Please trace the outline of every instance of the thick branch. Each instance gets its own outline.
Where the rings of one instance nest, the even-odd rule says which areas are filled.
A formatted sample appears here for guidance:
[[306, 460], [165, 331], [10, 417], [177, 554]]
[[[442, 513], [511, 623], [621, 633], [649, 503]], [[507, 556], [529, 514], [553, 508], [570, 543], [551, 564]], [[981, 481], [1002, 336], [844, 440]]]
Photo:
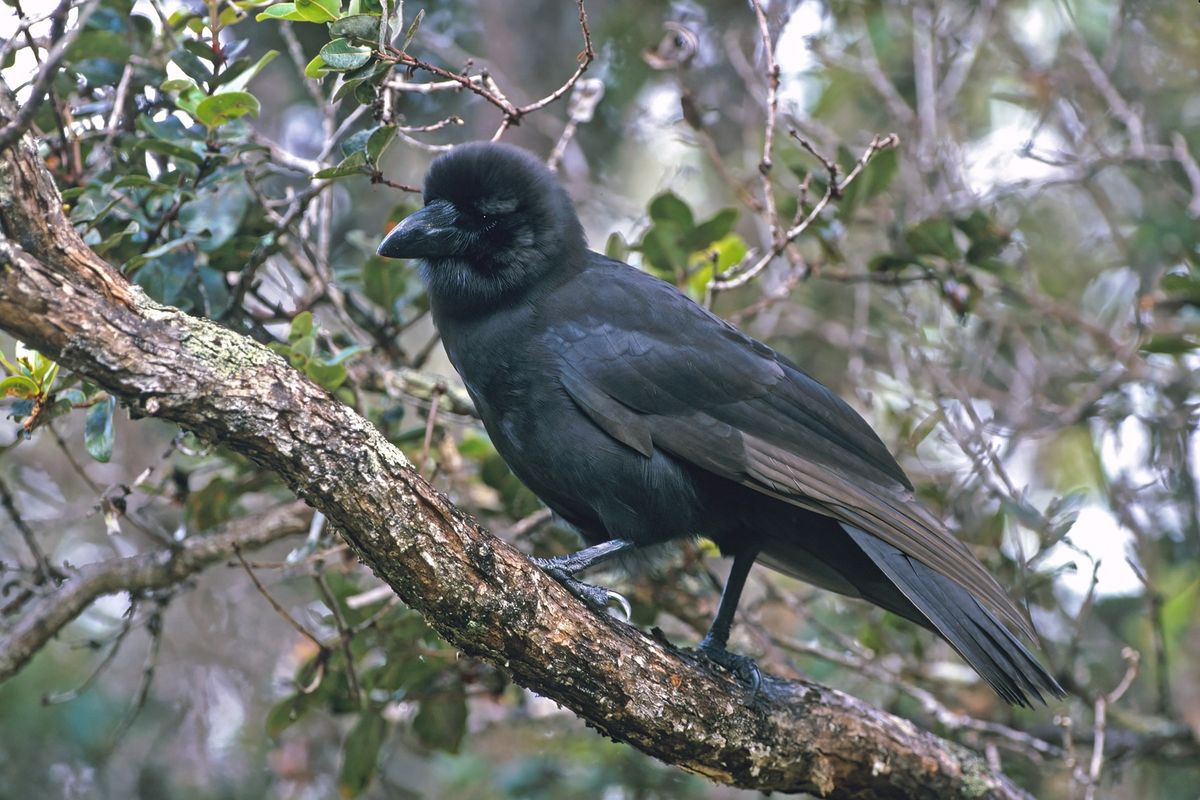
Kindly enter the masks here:
[[[134, 414], [160, 416], [241, 453], [281, 476], [299, 496], [324, 513], [368, 565], [454, 646], [507, 669], [515, 681], [571, 709], [603, 733], [666, 761], [724, 783], [766, 791], [815, 793], [835, 797], [1016, 797], [1024, 795], [978, 756], [849, 696], [812, 683], [768, 680], [750, 708], [745, 687], [696, 656], [588, 609], [512, 547], [486, 533], [417, 475], [406, 458], [371, 425], [255, 342], [202, 319], [151, 302], [75, 238], [57, 202], [22, 208], [54, 194], [48, 178], [27, 143], [0, 153], [0, 221], [11, 240], [0, 242], [0, 326], [124, 400]], [[66, 247], [35, 249], [51, 240]]]
[[295, 501], [266, 511], [246, 516], [227, 524], [218, 533], [186, 539], [176, 550], [165, 549], [126, 558], [102, 561], [86, 565], [77, 570], [54, 591], [41, 597], [30, 607], [21, 609], [21, 618], [13, 628], [0, 638], [0, 682], [12, 677], [56, 634], [102, 596], [122, 592], [137, 593], [174, 586], [208, 566], [232, 556], [240, 549], [254, 549], [286, 536], [305, 533], [312, 515], [304, 503]]

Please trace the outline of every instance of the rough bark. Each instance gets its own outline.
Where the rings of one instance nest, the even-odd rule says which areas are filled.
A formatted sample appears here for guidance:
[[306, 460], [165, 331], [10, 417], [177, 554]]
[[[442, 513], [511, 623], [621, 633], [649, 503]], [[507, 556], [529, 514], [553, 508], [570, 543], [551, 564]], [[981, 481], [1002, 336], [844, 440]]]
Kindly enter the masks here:
[[[850, 798], [953, 797], [1021, 797], [1025, 795], [977, 755], [845, 694], [808, 682], [783, 682], [769, 677], [748, 707], [747, 688], [694, 655], [588, 609], [512, 547], [492, 537], [420, 478], [406, 459], [374, 427], [288, 366], [283, 359], [244, 336], [152, 301], [81, 243], [63, 214], [60, 199], [27, 137], [0, 154], [0, 327], [114, 394], [136, 415], [159, 416], [249, 457], [287, 482], [298, 496], [326, 514], [362, 559], [451, 644], [507, 670], [516, 682], [566, 706], [603, 734], [719, 782], [753, 789]], [[0, 103], [0, 118], [12, 119], [12, 106]]]

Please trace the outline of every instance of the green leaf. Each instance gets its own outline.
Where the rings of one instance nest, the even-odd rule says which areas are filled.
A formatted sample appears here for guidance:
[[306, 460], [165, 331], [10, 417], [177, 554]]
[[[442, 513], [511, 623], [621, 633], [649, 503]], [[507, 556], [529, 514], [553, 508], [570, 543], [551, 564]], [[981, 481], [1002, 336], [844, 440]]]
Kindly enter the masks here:
[[259, 115], [260, 107], [258, 99], [248, 92], [240, 91], [230, 91], [216, 94], [206, 98], [196, 107], [196, 117], [202, 124], [211, 129], [247, 114]]
[[684, 245], [693, 251], [702, 249], [728, 235], [736, 224], [738, 213], [736, 209], [728, 208], [720, 211], [712, 217], [695, 227], [684, 239]]
[[195, 83], [191, 78], [177, 78], [164, 81], [160, 86], [160, 90], [165, 93], [170, 92], [180, 92], [197, 87]]
[[308, 707], [310, 695], [299, 693], [283, 700], [273, 706], [266, 715], [265, 726], [267, 736], [273, 738], [277, 737], [304, 714]]
[[340, 364], [349, 360], [355, 356], [364, 352], [369, 352], [371, 348], [363, 345], [350, 345], [337, 352], [325, 360], [325, 364]]
[[906, 256], [899, 256], [891, 254], [881, 254], [871, 259], [867, 266], [870, 272], [880, 272], [899, 271], [910, 265], [920, 266], [924, 266], [920, 260]]
[[331, 71], [320, 54], [318, 54], [304, 67], [304, 75], [309, 78], [316, 79], [320, 79], [326, 74]]
[[1180, 355], [1191, 352], [1200, 346], [1200, 341], [1192, 337], [1163, 334], [1157, 334], [1141, 345], [1140, 350], [1144, 352], [1168, 355]]
[[623, 236], [618, 232], [611, 233], [606, 241], [604, 252], [608, 257], [623, 261], [627, 260], [629, 252], [629, 248]]
[[104, 59], [121, 64], [128, 60], [131, 54], [131, 49], [127, 35], [115, 31], [90, 29], [81, 32], [71, 45], [64, 60], [68, 65], [91, 59]]
[[326, 23], [337, 19], [340, 15], [340, 0], [296, 0], [295, 4], [297, 10], [303, 17], [305, 21], [317, 23]]
[[249, 201], [248, 190], [241, 184], [227, 184], [219, 188], [204, 192], [180, 207], [178, 218], [185, 231], [200, 242], [200, 248], [206, 252], [217, 250], [236, 234], [248, 209]]
[[262, 21], [270, 19], [274, 19], [305, 22], [309, 21], [305, 15], [298, 11], [295, 3], [288, 2], [273, 5], [256, 15], [256, 21]]
[[405, 38], [401, 50], [407, 51], [414, 38], [422, 22], [425, 13], [424, 9], [421, 8], [406, 32]]
[[297, 337], [291, 344], [291, 354], [302, 358], [305, 363], [315, 355], [316, 351], [316, 340], [314, 336], [310, 334]]
[[36, 397], [41, 393], [38, 384], [28, 377], [21, 375], [13, 375], [0, 381], [0, 397], [6, 397], [13, 396], [21, 398], [31, 398]]
[[1164, 276], [1161, 280], [1161, 289], [1173, 299], [1188, 305], [1200, 306], [1200, 273], [1192, 272], [1185, 273], [1172, 273]]
[[84, 437], [86, 450], [97, 461], [105, 463], [111, 459], [114, 439], [113, 415], [116, 405], [116, 398], [110, 397], [92, 406], [85, 419]]
[[368, 260], [364, 266], [362, 274], [364, 293], [368, 299], [388, 312], [393, 314], [395, 301], [404, 294], [407, 282], [404, 270], [400, 269], [390, 260], [375, 257]]
[[426, 695], [421, 700], [417, 714], [413, 721], [413, 730], [422, 743], [431, 748], [453, 753], [458, 751], [466, 730], [467, 710], [465, 695], [462, 685], [457, 683], [445, 690]]
[[344, 798], [351, 798], [359, 796], [369, 784], [375, 772], [379, 751], [387, 733], [387, 721], [376, 711], [364, 711], [350, 731], [343, 746], [342, 763], [338, 778], [339, 795]]
[[329, 42], [321, 48], [320, 55], [329, 69], [335, 71], [346, 71], [356, 69], [363, 66], [371, 59], [373, 51], [369, 46], [354, 45], [344, 38], [338, 38]]
[[288, 339], [289, 343], [293, 344], [301, 338], [312, 335], [314, 331], [314, 326], [313, 315], [308, 311], [303, 311], [295, 316], [291, 322]]
[[954, 225], [965, 234], [971, 242], [966, 254], [966, 259], [976, 265], [985, 266], [1007, 246], [1011, 238], [1010, 232], [1000, 227], [982, 210], [976, 209], [968, 217], [955, 220]]
[[324, 179], [334, 179], [353, 175], [364, 174], [367, 162], [366, 155], [364, 151], [357, 151], [345, 158], [335, 167], [323, 169], [314, 174], [313, 178]]
[[963, 254], [954, 239], [954, 227], [948, 220], [941, 218], [927, 220], [907, 230], [904, 235], [905, 241], [917, 255], [933, 255], [952, 261], [960, 258]]
[[342, 37], [367, 41], [376, 41], [379, 35], [380, 26], [379, 17], [366, 14], [354, 14], [342, 17], [328, 24], [330, 36], [335, 38]]
[[198, 84], [207, 83], [212, 77], [212, 71], [206, 64], [190, 52], [180, 47], [172, 53], [171, 59], [181, 70]]
[[372, 128], [357, 131], [342, 141], [341, 148], [344, 156], [348, 156], [355, 152], [361, 151], [365, 152], [367, 147], [367, 143], [374, 129]]
[[366, 146], [366, 152], [370, 161], [377, 164], [383, 153], [395, 138], [397, 129], [393, 126], [380, 126], [370, 133]]
[[224, 73], [220, 83], [222, 92], [244, 91], [250, 81], [255, 77], [272, 61], [280, 54], [275, 50], [269, 50], [251, 66], [241, 69], [235, 67]]
[[342, 364], [336, 364], [322, 363], [314, 360], [309, 362], [305, 370], [306, 375], [317, 384], [331, 393], [344, 383], [348, 375], [346, 367]]
[[654, 226], [644, 235], [639, 247], [647, 263], [657, 271], [661, 277], [673, 280], [686, 266], [687, 254], [681, 246], [674, 226], [668, 223]]
[[650, 218], [656, 222], [669, 221], [679, 226], [683, 232], [689, 232], [694, 226], [694, 216], [689, 206], [673, 192], [668, 191], [654, 197], [649, 206]]
[[195, 261], [193, 254], [172, 252], [154, 258], [145, 263], [135, 274], [134, 281], [146, 291], [154, 300], [169, 305], [177, 305], [179, 297], [186, 289], [194, 273]]

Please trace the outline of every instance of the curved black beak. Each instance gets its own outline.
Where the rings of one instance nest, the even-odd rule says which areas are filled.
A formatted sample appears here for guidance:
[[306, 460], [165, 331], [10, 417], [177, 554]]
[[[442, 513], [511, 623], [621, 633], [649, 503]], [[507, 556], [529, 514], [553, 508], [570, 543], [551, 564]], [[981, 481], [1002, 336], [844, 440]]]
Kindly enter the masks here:
[[406, 218], [388, 233], [377, 249], [378, 255], [389, 258], [426, 258], [453, 255], [460, 239], [460, 235], [455, 226], [459, 214], [451, 203], [441, 200], [435, 200]]

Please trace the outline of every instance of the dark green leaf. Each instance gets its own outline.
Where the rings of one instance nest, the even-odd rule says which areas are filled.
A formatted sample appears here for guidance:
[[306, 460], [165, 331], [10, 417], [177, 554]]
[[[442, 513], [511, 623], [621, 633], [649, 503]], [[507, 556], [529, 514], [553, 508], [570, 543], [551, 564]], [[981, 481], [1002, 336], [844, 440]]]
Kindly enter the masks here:
[[353, 45], [344, 38], [338, 38], [329, 42], [321, 48], [320, 55], [324, 62], [331, 71], [346, 71], [356, 69], [366, 64], [372, 58], [372, 48], [367, 46]]
[[416, 16], [406, 32], [404, 41], [401, 50], [407, 51], [415, 36], [422, 22], [425, 12], [423, 8], [418, 11]]
[[310, 695], [299, 693], [283, 700], [276, 704], [268, 711], [265, 721], [266, 735], [273, 738], [277, 737], [304, 714], [308, 707]]
[[948, 220], [941, 218], [927, 220], [907, 230], [904, 235], [905, 240], [911, 249], [918, 255], [933, 255], [949, 260], [957, 260], [963, 254], [954, 239], [954, 227]]
[[728, 208], [720, 211], [712, 217], [696, 226], [684, 239], [684, 246], [691, 251], [699, 250], [725, 237], [732, 231], [737, 219], [738, 213], [736, 209]]
[[1190, 337], [1165, 334], [1158, 334], [1153, 336], [1140, 348], [1143, 352], [1170, 355], [1179, 355], [1191, 352], [1200, 346], [1200, 341]]
[[363, 268], [363, 289], [366, 297], [389, 313], [393, 313], [396, 300], [404, 294], [407, 282], [404, 270], [398, 267], [394, 261], [373, 257], [367, 261]]
[[237, 118], [247, 114], [258, 115], [260, 108], [259, 100], [251, 94], [243, 91], [222, 92], [206, 98], [196, 106], [196, 117], [202, 124], [211, 129]]
[[466, 730], [467, 708], [464, 690], [460, 683], [456, 683], [442, 691], [429, 694], [422, 698], [417, 714], [413, 722], [413, 729], [422, 743], [431, 748], [453, 753], [458, 751]]
[[172, 252], [148, 260], [134, 275], [134, 281], [140, 286], [156, 301], [169, 305], [176, 305], [180, 295], [187, 286], [193, 273], [195, 260], [193, 254]]
[[387, 723], [377, 711], [364, 711], [348, 735], [343, 746], [342, 763], [338, 776], [339, 792], [342, 798], [356, 798], [369, 784], [375, 772], [379, 751], [387, 733]]
[[668, 191], [658, 195], [652, 200], [649, 206], [650, 218], [656, 222], [667, 221], [674, 223], [685, 233], [691, 230], [694, 226], [694, 216], [689, 206], [673, 192]]
[[116, 398], [109, 397], [90, 408], [86, 417], [84, 433], [86, 451], [96, 460], [102, 462], [107, 462], [111, 459], [114, 439], [113, 415], [116, 405]]
[[923, 266], [922, 262], [918, 259], [904, 256], [898, 256], [890, 254], [882, 254], [871, 259], [868, 265], [868, 269], [872, 272], [878, 272], [899, 271], [910, 265]]
[[396, 128], [393, 126], [380, 126], [373, 130], [370, 135], [366, 147], [367, 156], [371, 162], [377, 164], [383, 153], [394, 139], [396, 135]]
[[330, 36], [335, 38], [340, 37], [370, 41], [374, 41], [378, 39], [380, 28], [379, 17], [365, 14], [356, 14], [342, 17], [328, 25]]
[[356, 132], [345, 138], [341, 145], [341, 149], [344, 156], [348, 156], [355, 152], [365, 152], [367, 148], [367, 143], [374, 129], [363, 129]]
[[112, 62], [123, 63], [129, 59], [131, 50], [128, 38], [125, 34], [106, 30], [84, 30], [73, 42], [66, 56], [66, 64], [75, 63], [91, 59], [105, 59]]
[[359, 151], [353, 153], [341, 161], [337, 166], [321, 170], [314, 174], [314, 178], [323, 179], [334, 179], [353, 175], [364, 174], [367, 161], [365, 152]]
[[212, 77], [211, 69], [202, 61], [187, 50], [179, 48], [172, 55], [172, 61], [187, 75], [198, 84], [207, 83]]
[[185, 231], [199, 240], [201, 249], [210, 252], [222, 246], [237, 232], [249, 206], [247, 190], [237, 185], [226, 186], [205, 192], [181, 206], [178, 217]]

